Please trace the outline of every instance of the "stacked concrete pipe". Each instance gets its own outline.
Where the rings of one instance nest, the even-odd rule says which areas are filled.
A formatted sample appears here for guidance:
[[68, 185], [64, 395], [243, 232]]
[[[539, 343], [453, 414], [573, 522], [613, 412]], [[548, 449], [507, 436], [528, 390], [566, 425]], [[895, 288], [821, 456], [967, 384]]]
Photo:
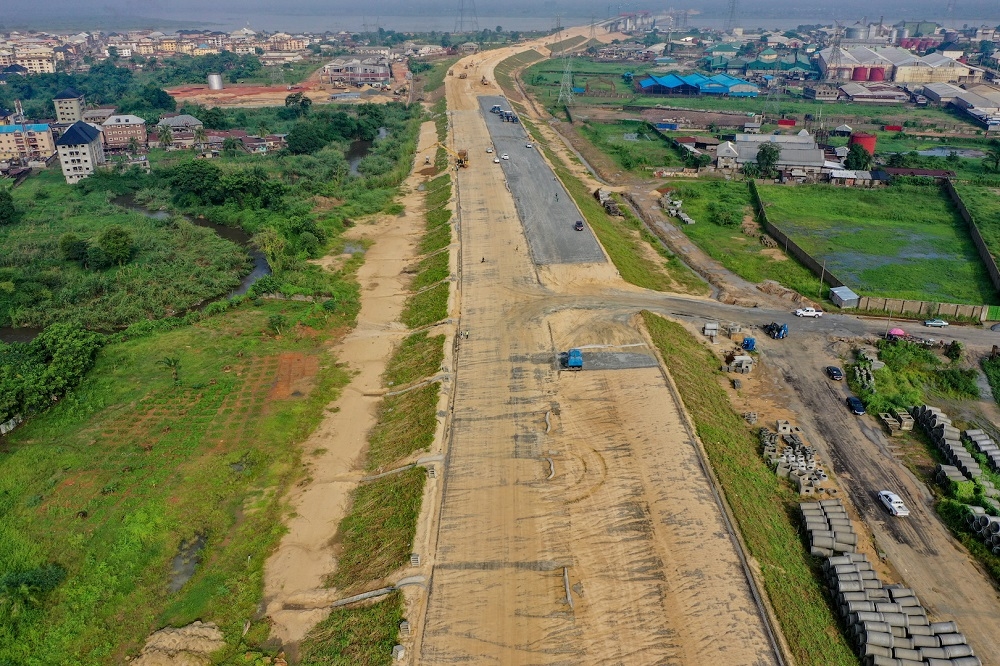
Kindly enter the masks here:
[[839, 554], [855, 553], [857, 544], [857, 535], [840, 499], [815, 502], [807, 502], [799, 504], [812, 556], [827, 557]]
[[828, 585], [839, 613], [847, 628], [847, 633], [865, 666], [983, 666], [954, 622], [931, 622], [913, 591], [900, 585], [884, 585], [878, 577], [866, 555], [857, 552], [828, 558], [823, 565]]

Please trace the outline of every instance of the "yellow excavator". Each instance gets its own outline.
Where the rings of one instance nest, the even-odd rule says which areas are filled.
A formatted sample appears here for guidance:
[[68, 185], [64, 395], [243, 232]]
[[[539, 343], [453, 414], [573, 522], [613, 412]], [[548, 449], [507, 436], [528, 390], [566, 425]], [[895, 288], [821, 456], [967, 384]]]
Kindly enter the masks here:
[[[450, 155], [455, 158], [455, 163], [457, 167], [464, 168], [468, 167], [469, 159], [468, 151], [463, 149], [456, 152], [457, 151], [452, 150], [442, 143], [436, 142], [434, 145], [442, 148]], [[430, 164], [433, 159], [429, 156], [425, 156], [425, 164]]]

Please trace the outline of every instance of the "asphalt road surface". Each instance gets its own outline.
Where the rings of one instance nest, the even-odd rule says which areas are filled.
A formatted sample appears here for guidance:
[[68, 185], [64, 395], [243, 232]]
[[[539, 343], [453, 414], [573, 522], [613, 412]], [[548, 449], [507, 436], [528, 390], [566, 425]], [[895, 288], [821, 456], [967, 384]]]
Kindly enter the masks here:
[[[581, 231], [574, 230], [574, 222], [584, 219], [571, 198], [542, 157], [537, 147], [527, 148], [528, 138], [522, 125], [504, 121], [496, 114], [490, 113], [490, 108], [497, 103], [509, 112], [510, 104], [503, 97], [480, 97], [480, 104], [495, 150], [495, 154], [470, 155], [471, 161], [478, 168], [481, 161], [494, 168], [501, 168], [505, 175], [519, 215], [525, 230], [532, 257], [537, 265], [605, 262], [605, 256], [588, 225]], [[499, 165], [491, 162], [504, 154], [509, 155], [510, 160], [502, 160]]]

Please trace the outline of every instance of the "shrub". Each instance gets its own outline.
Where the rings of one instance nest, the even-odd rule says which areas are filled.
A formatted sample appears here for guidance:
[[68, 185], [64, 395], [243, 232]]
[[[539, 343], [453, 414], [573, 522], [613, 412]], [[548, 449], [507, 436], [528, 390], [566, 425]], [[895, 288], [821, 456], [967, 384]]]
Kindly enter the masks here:
[[62, 235], [59, 242], [60, 250], [65, 260], [70, 261], [82, 261], [86, 259], [88, 248], [88, 242], [75, 233], [69, 232]]

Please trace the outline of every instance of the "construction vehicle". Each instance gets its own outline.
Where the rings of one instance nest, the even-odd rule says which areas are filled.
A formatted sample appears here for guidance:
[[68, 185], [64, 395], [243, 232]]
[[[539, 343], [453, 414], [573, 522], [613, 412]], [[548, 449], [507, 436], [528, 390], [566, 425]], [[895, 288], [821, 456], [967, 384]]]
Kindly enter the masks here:
[[787, 337], [789, 330], [787, 324], [780, 324], [776, 322], [772, 322], [763, 326], [763, 330], [773, 339], [783, 339]]
[[741, 344], [741, 348], [746, 351], [751, 352], [755, 351], [756, 347], [756, 339], [753, 337], [745, 337]]
[[459, 79], [467, 79], [468, 76], [466, 72], [463, 72], [459, 74]]
[[451, 76], [455, 75], [454, 74], [454, 71], [451, 69], [448, 70], [448, 75]]
[[502, 106], [498, 104], [491, 106], [490, 112], [494, 114], [504, 113], [503, 112]]
[[485, 86], [489, 85], [489, 83], [486, 77], [482, 75], [481, 84]]
[[463, 168], [468, 167], [469, 159], [468, 151], [463, 149], [456, 152], [452, 150], [442, 143], [436, 141], [435, 145], [442, 148], [450, 155], [455, 158], [456, 167]]
[[578, 371], [583, 369], [583, 363], [582, 350], [575, 348], [569, 350], [567, 355], [566, 366], [569, 369]]

